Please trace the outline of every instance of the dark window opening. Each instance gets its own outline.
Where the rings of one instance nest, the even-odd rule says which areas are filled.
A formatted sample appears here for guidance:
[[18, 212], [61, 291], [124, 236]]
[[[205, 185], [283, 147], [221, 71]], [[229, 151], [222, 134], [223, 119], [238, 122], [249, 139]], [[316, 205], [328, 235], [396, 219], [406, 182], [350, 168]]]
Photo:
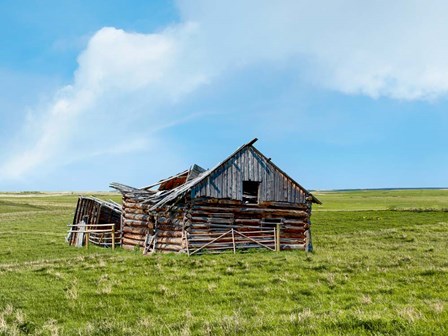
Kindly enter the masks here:
[[248, 204], [256, 204], [258, 203], [258, 199], [259, 189], [260, 182], [252, 181], [243, 181], [243, 203]]

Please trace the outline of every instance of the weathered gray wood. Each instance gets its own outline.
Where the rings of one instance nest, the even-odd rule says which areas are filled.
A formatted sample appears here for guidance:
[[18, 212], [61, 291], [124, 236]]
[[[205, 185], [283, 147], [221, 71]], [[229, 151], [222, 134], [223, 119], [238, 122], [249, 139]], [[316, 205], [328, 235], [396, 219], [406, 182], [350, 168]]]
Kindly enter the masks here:
[[159, 230], [158, 233], [158, 237], [182, 237], [182, 231], [175, 231], [163, 230]]
[[[215, 169], [207, 172], [189, 187], [181, 186], [178, 190], [167, 190], [157, 194], [125, 186], [118, 186], [124, 193], [123, 232], [123, 241], [127, 247], [140, 241], [140, 236], [149, 231], [160, 234], [159, 239], [154, 246], [155, 250], [189, 252], [189, 238], [192, 243], [206, 244], [217, 235], [224, 234], [226, 230], [231, 230], [231, 235], [222, 237], [221, 241], [209, 245], [210, 249], [230, 247], [234, 250], [237, 243], [245, 248], [255, 243], [251, 239], [262, 241], [269, 240], [269, 232], [254, 233], [250, 230], [272, 228], [279, 222], [281, 226], [281, 235], [279, 242], [283, 248], [299, 248], [306, 240], [309, 229], [310, 201], [305, 200], [310, 194], [253, 147], [247, 145], [242, 147]], [[257, 204], [242, 204], [243, 181], [259, 182]], [[232, 230], [239, 230], [250, 238], [237, 237]], [[94, 208], [92, 214], [98, 219], [101, 208]], [[196, 244], [191, 252], [196, 253]], [[158, 222], [154, 217], [159, 218]]]
[[123, 237], [126, 238], [141, 241], [143, 241], [146, 234], [136, 234], [128, 232], [123, 232]]
[[126, 212], [124, 215], [125, 218], [127, 219], [136, 220], [151, 221], [151, 222], [153, 221], [153, 217], [151, 215], [141, 214], [132, 213]]
[[177, 252], [183, 250], [182, 246], [180, 245], [175, 244], [159, 243], [157, 241], [156, 246], [156, 250], [164, 251], [164, 250], [168, 251], [172, 251]]
[[122, 240], [122, 245], [125, 246], [123, 245], [139, 246], [143, 247], [144, 245], [144, 239], [140, 240], [131, 239], [129, 238], [123, 237]]
[[195, 197], [215, 197], [242, 200], [242, 181], [247, 180], [260, 181], [259, 201], [286, 201], [292, 203], [297, 202], [300, 197], [297, 191], [299, 187], [292, 180], [277, 169], [269, 162], [255, 151], [251, 149], [245, 149], [222, 167], [215, 172], [194, 190]]
[[128, 208], [134, 208], [138, 209], [149, 210], [152, 206], [153, 205], [139, 203], [135, 202], [136, 203], [132, 203], [124, 201], [123, 202], [123, 207]]
[[124, 234], [126, 232], [135, 234], [146, 235], [149, 231], [150, 230], [149, 228], [141, 227], [137, 227], [125, 226], [123, 229]]
[[[250, 207], [243, 207], [239, 208], [232, 209], [234, 213], [239, 213], [244, 214], [242, 213], [253, 214], [274, 214], [285, 215], [296, 216], [301, 217], [299, 216], [307, 217], [308, 215], [306, 211], [299, 210], [279, 209], [264, 208]], [[197, 206], [192, 209], [194, 210], [204, 210], [204, 211], [208, 210], [212, 212], [216, 212], [220, 211], [224, 212], [228, 212], [229, 210], [228, 208], [218, 207]]]
[[267, 201], [263, 201], [265, 202], [260, 202], [259, 205], [260, 207], [275, 208], [295, 209], [308, 210], [308, 206], [305, 204], [300, 204], [285, 202]]
[[235, 221], [236, 224], [243, 224], [247, 225], [247, 224], [251, 225], [256, 224], [260, 224], [261, 219], [245, 218], [236, 218]]
[[214, 217], [210, 218], [210, 216], [207, 221], [209, 223], [218, 224], [222, 223], [225, 224], [233, 224], [234, 220], [233, 218], [222, 218]]
[[158, 236], [157, 241], [158, 244], [170, 244], [177, 245], [181, 246], [182, 244], [183, 238], [181, 237], [164, 237]]
[[127, 226], [140, 226], [149, 227], [153, 228], [154, 227], [154, 223], [153, 222], [145, 221], [135, 220], [125, 219], [124, 221], [124, 225]]

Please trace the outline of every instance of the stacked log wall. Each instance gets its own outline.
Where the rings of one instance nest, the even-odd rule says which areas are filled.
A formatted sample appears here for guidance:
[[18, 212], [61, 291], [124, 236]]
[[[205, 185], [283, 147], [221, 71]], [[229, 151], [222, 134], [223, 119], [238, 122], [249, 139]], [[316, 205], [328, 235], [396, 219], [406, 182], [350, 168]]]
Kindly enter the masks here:
[[[306, 250], [308, 242], [311, 208], [311, 203], [296, 204], [283, 202], [265, 202], [255, 205], [242, 204], [242, 201], [207, 198], [195, 199], [187, 215], [186, 228], [189, 239], [189, 248], [194, 249], [216, 238], [216, 233], [220, 232], [224, 233], [232, 228], [249, 236], [251, 231], [263, 230], [267, 228], [274, 228], [278, 222], [281, 228], [280, 233], [280, 247], [282, 250], [291, 249], [299, 249]], [[211, 234], [207, 239], [203, 239], [207, 234]], [[255, 242], [253, 247], [260, 247]], [[259, 238], [261, 233], [256, 233]], [[200, 244], [198, 242], [200, 236]]]
[[156, 220], [157, 234], [155, 248], [156, 252], [165, 252], [169, 253], [176, 252], [187, 252], [187, 249], [184, 231], [185, 227], [184, 222], [186, 218], [186, 210], [185, 205], [181, 204], [173, 208], [166, 207], [158, 210]]
[[128, 249], [143, 248], [146, 237], [149, 234], [154, 234], [154, 229], [155, 225], [153, 216], [149, 214], [150, 205], [143, 203], [143, 199], [139, 199], [138, 195], [130, 194], [123, 194], [123, 216], [122, 220], [123, 224], [122, 229], [122, 248]]

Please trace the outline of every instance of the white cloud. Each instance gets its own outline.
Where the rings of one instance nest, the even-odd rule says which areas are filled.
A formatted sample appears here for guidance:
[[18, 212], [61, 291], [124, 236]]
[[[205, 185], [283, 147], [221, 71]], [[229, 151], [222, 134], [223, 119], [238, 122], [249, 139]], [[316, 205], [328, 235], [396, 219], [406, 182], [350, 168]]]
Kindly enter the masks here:
[[[3, 180], [19, 179], [32, 173], [35, 169], [46, 170], [59, 165], [103, 154], [120, 153], [143, 150], [151, 137], [151, 130], [158, 130], [174, 122], [176, 115], [166, 115], [157, 109], [162, 105], [174, 102], [204, 82], [205, 75], [197, 68], [191, 69], [183, 64], [185, 52], [191, 32], [195, 30], [192, 25], [181, 25], [168, 29], [158, 34], [143, 34], [129, 33], [113, 28], [102, 28], [90, 40], [87, 47], [79, 57], [73, 84], [59, 90], [50, 104], [32, 110], [23, 131], [16, 139], [15, 148], [0, 167], [0, 175]], [[142, 115], [151, 119], [143, 133], [141, 127]], [[113, 139], [107, 139], [106, 151], [101, 136], [107, 137], [113, 134]]]
[[198, 23], [202, 43], [207, 46], [210, 58], [216, 60], [217, 66], [243, 64], [268, 61], [300, 66], [302, 73], [306, 71], [307, 79], [318, 85], [349, 94], [362, 94], [374, 97], [384, 96], [407, 100], [436, 98], [448, 93], [448, 48], [446, 42], [448, 31], [446, 20], [448, 16], [448, 4], [443, 1], [367, 1], [348, 0], [316, 1], [294, 0], [264, 1], [252, 0], [235, 2], [198, 0], [180, 2], [184, 20]]
[[[297, 0], [265, 1], [253, 0], [229, 2], [225, 1], [192, 0], [178, 2], [182, 23], [154, 34], [129, 33], [115, 28], [104, 28], [95, 33], [78, 59], [79, 65], [72, 84], [61, 89], [55, 95], [54, 101], [47, 106], [36, 108], [9, 155], [4, 157], [0, 170], [3, 180], [23, 177], [37, 169], [42, 170], [77, 159], [87, 158], [104, 152], [100, 138], [114, 133], [114, 138], [108, 145], [120, 152], [128, 150], [140, 150], [151, 141], [150, 131], [160, 129], [190, 116], [165, 113], [164, 107], [180, 102], [185, 95], [212, 81], [221, 74], [252, 64], [279, 65], [290, 68], [305, 80], [315, 85], [345, 93], [410, 100], [434, 99], [448, 93], [448, 48], [446, 44], [448, 5], [441, 1], [377, 1], [363, 2], [352, 0], [312, 1]], [[132, 146], [123, 146], [123, 142], [131, 142]]]

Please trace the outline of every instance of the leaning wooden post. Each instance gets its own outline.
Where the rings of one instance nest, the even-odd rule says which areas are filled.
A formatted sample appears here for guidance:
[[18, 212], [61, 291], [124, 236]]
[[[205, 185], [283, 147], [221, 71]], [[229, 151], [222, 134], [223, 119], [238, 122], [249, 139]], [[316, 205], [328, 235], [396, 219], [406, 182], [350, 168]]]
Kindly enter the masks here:
[[279, 252], [280, 250], [280, 223], [277, 223], [276, 226], [276, 233], [275, 231], [276, 237], [276, 251]]
[[115, 225], [116, 224], [112, 225], [112, 230], [111, 234], [112, 238], [112, 250], [116, 249], [115, 248]]
[[83, 217], [83, 221], [85, 225], [84, 227], [85, 235], [86, 242], [85, 243], [86, 248], [88, 248], [89, 238], [89, 227], [88, 225], [89, 221], [89, 217], [88, 215], [84, 215]]
[[186, 231], [183, 232], [185, 239], [184, 237], [186, 244], [186, 248], [188, 256], [190, 256], [189, 246], [188, 235]]
[[232, 236], [233, 248], [234, 254], [236, 254], [236, 248], [235, 239], [234, 230], [232, 227], [231, 232]]

